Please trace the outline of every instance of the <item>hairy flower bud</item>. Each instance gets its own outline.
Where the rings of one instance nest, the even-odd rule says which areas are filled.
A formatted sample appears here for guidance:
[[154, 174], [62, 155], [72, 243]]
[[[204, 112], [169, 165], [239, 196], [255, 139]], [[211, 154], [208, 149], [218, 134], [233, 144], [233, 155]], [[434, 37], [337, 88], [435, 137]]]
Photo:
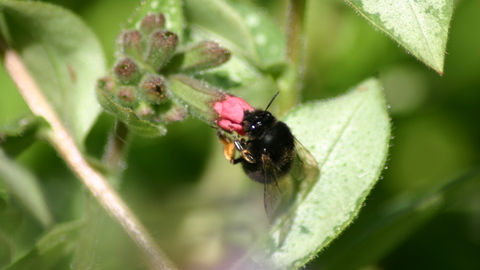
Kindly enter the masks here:
[[139, 97], [147, 102], [151, 104], [159, 104], [167, 100], [166, 92], [164, 83], [162, 77], [158, 75], [152, 74], [146, 74], [139, 85], [138, 92]]
[[135, 97], [135, 87], [131, 86], [119, 86], [118, 89], [116, 96], [116, 100], [122, 105], [126, 107], [132, 107], [137, 101]]
[[97, 90], [100, 90], [111, 95], [115, 93], [116, 87], [115, 79], [113, 76], [109, 75], [98, 80], [97, 85]]
[[148, 47], [147, 52], [144, 57], [145, 62], [151, 66], [155, 71], [159, 71], [170, 59], [175, 51], [178, 41], [178, 36], [172, 32], [166, 31], [157, 31], [152, 34], [149, 38], [148, 43]]
[[140, 32], [136, 30], [123, 30], [119, 36], [117, 41], [119, 45], [119, 49], [121, 53], [132, 57], [135, 59], [142, 60], [142, 36]]
[[137, 84], [140, 80], [142, 73], [138, 65], [130, 58], [123, 58], [125, 59], [121, 60], [115, 65], [114, 70], [115, 77], [116, 77], [118, 81], [125, 85], [133, 85]]
[[182, 121], [185, 120], [188, 116], [188, 112], [184, 105], [179, 104], [176, 102], [172, 102], [170, 108], [166, 111], [161, 114], [161, 120], [166, 123]]
[[192, 72], [206, 69], [218, 66], [229, 60], [232, 54], [227, 49], [223, 48], [216, 42], [207, 40], [199, 43], [189, 49], [183, 53], [183, 61], [180, 69], [184, 72]]
[[140, 102], [138, 107], [135, 110], [135, 114], [141, 119], [150, 120], [154, 117], [155, 113], [155, 112], [154, 108], [150, 105], [144, 102]]
[[156, 14], [152, 13], [148, 13], [141, 21], [140, 26], [140, 31], [145, 34], [148, 35], [152, 33], [157, 30], [160, 30], [164, 28], [165, 21], [165, 17], [162, 13]]
[[242, 125], [245, 111], [254, 111], [254, 108], [241, 98], [226, 94], [222, 91], [195, 79], [184, 75], [174, 75], [169, 82], [169, 90], [178, 100], [187, 105], [191, 113], [210, 124], [226, 131], [230, 133], [235, 132], [243, 136], [245, 132]]

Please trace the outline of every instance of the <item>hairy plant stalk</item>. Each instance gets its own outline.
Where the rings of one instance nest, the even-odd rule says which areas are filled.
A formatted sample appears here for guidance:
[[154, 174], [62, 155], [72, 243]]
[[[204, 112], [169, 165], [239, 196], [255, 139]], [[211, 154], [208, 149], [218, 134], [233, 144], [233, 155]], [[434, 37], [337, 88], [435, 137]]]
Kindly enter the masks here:
[[281, 109], [283, 111], [287, 111], [296, 105], [299, 101], [299, 97], [302, 86], [304, 72], [305, 68], [304, 64], [305, 56], [305, 49], [304, 30], [305, 12], [306, 0], [289, 0], [286, 28], [287, 44], [287, 54], [286, 56], [287, 60], [290, 64], [290, 68], [287, 70], [283, 80], [279, 82], [279, 86], [282, 90], [283, 95], [279, 96], [279, 99], [282, 104]]
[[[306, 0], [290, 0], [288, 8], [287, 27], [287, 60], [291, 62], [296, 67], [303, 68], [304, 64], [304, 49], [305, 45], [304, 38], [304, 30], [305, 12]], [[302, 72], [302, 69], [297, 70]]]
[[63, 158], [67, 164], [109, 214], [117, 220], [141, 250], [144, 255], [149, 269], [177, 269], [173, 264], [159, 248], [143, 226], [128, 207], [121, 199], [103, 175], [93, 169], [85, 159], [76, 145], [73, 138], [61, 121], [59, 117], [48, 102], [40, 90], [24, 65], [18, 53], [6, 46], [4, 42], [1, 42], [1, 49], [5, 66], [8, 72], [14, 81], [23, 97], [34, 114], [42, 117], [50, 124], [51, 128], [46, 135], [48, 139], [54, 147]]
[[129, 130], [127, 126], [122, 122], [117, 119], [114, 128], [109, 136], [108, 141], [103, 158], [103, 161], [106, 166], [116, 174], [119, 174], [122, 169], [122, 163], [124, 159], [125, 154], [129, 137]]

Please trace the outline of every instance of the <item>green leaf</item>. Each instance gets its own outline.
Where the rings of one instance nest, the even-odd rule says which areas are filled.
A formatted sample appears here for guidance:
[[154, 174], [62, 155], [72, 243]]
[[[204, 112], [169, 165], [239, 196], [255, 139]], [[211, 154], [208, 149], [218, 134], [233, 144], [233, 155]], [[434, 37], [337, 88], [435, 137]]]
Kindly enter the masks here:
[[318, 252], [332, 241], [357, 215], [366, 197], [379, 177], [386, 159], [390, 135], [390, 122], [381, 85], [377, 79], [369, 79], [341, 97], [329, 100], [304, 104], [289, 113], [285, 120], [298, 140], [310, 151], [319, 164], [320, 178], [305, 199], [294, 205], [296, 212], [290, 230], [279, 247], [279, 238], [281, 225], [274, 227], [265, 241], [257, 246], [262, 250], [268, 249], [269, 254], [264, 259], [253, 251], [250, 258], [241, 263], [237, 269], [244, 269], [253, 262], [261, 262], [263, 267], [269, 267], [273, 269], [296, 269], [307, 263]]
[[12, 256], [13, 256], [13, 251], [11, 248], [11, 243], [7, 237], [2, 234], [0, 234], [0, 269], [3, 269], [4, 266], [9, 264]]
[[[0, 235], [4, 235], [8, 239], [12, 238], [16, 235], [19, 235], [18, 231], [21, 227], [22, 223], [25, 219], [25, 212], [21, 209], [17, 207], [13, 204], [9, 204], [8, 197], [6, 201], [1, 201], [0, 208]], [[0, 185], [4, 184], [0, 180]]]
[[[8, 194], [4, 183], [0, 181], [0, 211], [6, 203], [8, 199]], [[1, 221], [0, 223], [1, 225]]]
[[202, 1], [194, 0], [185, 0], [185, 12], [188, 23], [192, 26], [194, 33], [200, 35], [204, 38], [208, 38], [218, 40], [235, 54], [240, 55], [262, 68], [272, 64], [284, 61], [285, 49], [285, 39], [282, 33], [269, 17], [253, 5], [237, 2], [226, 3], [225, 1], [217, 0]]
[[100, 111], [95, 95], [95, 85], [96, 79], [105, 74], [105, 62], [102, 50], [99, 43], [93, 33], [78, 16], [60, 7], [41, 2], [19, 1], [0, 1], [1, 12], [0, 17], [0, 27], [4, 38], [10, 47], [18, 51], [31, 74], [40, 88], [73, 135], [77, 144], [81, 146], [86, 135], [94, 122]]
[[[185, 15], [189, 25], [200, 29], [216, 36], [221, 39], [222, 43], [227, 43], [232, 46], [226, 46], [230, 49], [234, 48], [233, 52], [242, 54], [244, 56], [249, 56], [258, 59], [253, 39], [249, 30], [243, 19], [237, 11], [223, 1], [219, 0], [200, 1], [196, 0], [185, 0]], [[215, 13], [215, 17], [211, 15]]]
[[253, 39], [253, 43], [260, 59], [266, 65], [268, 65], [285, 61], [286, 47], [286, 39], [282, 32], [266, 12], [255, 6], [246, 2], [232, 1], [227, 1], [241, 17], [248, 28]]
[[[478, 167], [450, 180], [441, 187], [429, 192], [425, 195], [413, 197], [401, 195], [394, 199], [383, 203], [370, 215], [366, 218], [362, 217], [331, 246], [318, 258], [322, 263], [323, 269], [360, 269], [379, 260], [404, 241], [416, 230], [443, 210], [448, 209], [453, 205], [458, 205], [460, 201], [468, 201], [477, 197], [480, 187], [479, 183], [480, 168]], [[469, 207], [463, 205], [458, 208], [465, 209]]]
[[443, 67], [449, 26], [453, 11], [453, 0], [407, 1], [385, 0], [381, 1], [377, 0], [347, 0], [357, 11], [376, 27], [384, 32], [405, 48], [420, 60], [441, 74], [443, 74]]
[[378, 211], [377, 215], [373, 215], [366, 221], [362, 222], [363, 226], [358, 230], [351, 232], [347, 232], [336, 242], [323, 253], [319, 256], [325, 269], [340, 269], [344, 270], [351, 269], [359, 269], [372, 263], [377, 262], [403, 241], [420, 227], [436, 215], [441, 207], [442, 203], [442, 194], [439, 193], [423, 197], [416, 200], [401, 200], [396, 199], [392, 202], [388, 202]]
[[[238, 89], [250, 88], [254, 84], [261, 80], [265, 80], [265, 74], [274, 74], [274, 78], [283, 71], [283, 64], [285, 60], [285, 37], [278, 27], [274, 24], [270, 17], [257, 7], [253, 5], [236, 1], [208, 0], [210, 1], [186, 0], [185, 5], [185, 12], [187, 21], [191, 31], [190, 39], [195, 43], [207, 39], [213, 39], [234, 53], [229, 61], [216, 68], [202, 72], [197, 77], [211, 84], [234, 92]], [[219, 14], [214, 19], [210, 14]]]
[[5, 183], [9, 191], [15, 195], [19, 200], [44, 227], [46, 227], [52, 224], [53, 220], [45, 199], [41, 190], [40, 186], [36, 177], [27, 170], [7, 157], [1, 147], [0, 150], [0, 177]]
[[32, 115], [27, 117], [23, 117], [17, 121], [8, 124], [4, 126], [0, 126], [0, 145], [4, 150], [7, 155], [14, 157], [22, 152], [26, 149], [35, 141], [36, 137], [36, 133], [41, 121], [40, 119]]
[[78, 236], [83, 223], [78, 221], [71, 222], [57, 225], [38, 241], [34, 248], [21, 258], [5, 269], [6, 270], [43, 269], [41, 270], [56, 269], [60, 269], [55, 267], [60, 260], [71, 253], [75, 247]]

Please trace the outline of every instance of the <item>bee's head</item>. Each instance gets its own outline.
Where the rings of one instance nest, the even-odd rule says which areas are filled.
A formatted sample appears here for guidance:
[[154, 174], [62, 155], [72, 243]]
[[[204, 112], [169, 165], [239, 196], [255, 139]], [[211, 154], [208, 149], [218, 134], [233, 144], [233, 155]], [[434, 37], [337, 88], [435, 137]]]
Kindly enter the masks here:
[[242, 123], [244, 130], [250, 139], [254, 139], [260, 137], [270, 128], [276, 123], [276, 119], [270, 112], [263, 110], [257, 109], [253, 111], [245, 111], [244, 118]]

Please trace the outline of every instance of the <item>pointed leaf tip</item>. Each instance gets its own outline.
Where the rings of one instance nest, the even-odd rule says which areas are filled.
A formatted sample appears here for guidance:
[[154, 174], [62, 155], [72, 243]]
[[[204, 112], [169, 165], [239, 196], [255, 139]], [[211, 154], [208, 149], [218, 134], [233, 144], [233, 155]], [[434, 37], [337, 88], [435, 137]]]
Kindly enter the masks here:
[[440, 74], [443, 74], [443, 68], [450, 21], [453, 13], [453, 0], [410, 1], [382, 0], [347, 0], [357, 11], [377, 28], [383, 31], [420, 60], [432, 68]]

